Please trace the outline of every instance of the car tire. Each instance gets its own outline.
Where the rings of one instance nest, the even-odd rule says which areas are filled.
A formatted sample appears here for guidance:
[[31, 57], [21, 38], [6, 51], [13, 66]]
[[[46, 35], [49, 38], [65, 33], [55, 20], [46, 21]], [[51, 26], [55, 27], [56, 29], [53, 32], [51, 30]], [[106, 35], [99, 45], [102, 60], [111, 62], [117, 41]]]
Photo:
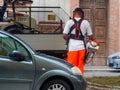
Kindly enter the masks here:
[[39, 90], [71, 90], [70, 86], [66, 81], [59, 79], [54, 79], [56, 80], [52, 80], [48, 81], [45, 83], [44, 84], [42, 87], [43, 88]]

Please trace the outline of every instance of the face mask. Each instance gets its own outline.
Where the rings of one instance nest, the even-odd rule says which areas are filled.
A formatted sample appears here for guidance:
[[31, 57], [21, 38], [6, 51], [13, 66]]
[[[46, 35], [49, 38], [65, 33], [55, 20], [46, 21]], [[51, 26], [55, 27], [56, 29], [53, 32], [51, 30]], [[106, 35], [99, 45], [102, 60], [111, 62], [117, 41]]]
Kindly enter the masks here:
[[79, 18], [75, 17], [75, 20], [79, 21], [81, 18]]

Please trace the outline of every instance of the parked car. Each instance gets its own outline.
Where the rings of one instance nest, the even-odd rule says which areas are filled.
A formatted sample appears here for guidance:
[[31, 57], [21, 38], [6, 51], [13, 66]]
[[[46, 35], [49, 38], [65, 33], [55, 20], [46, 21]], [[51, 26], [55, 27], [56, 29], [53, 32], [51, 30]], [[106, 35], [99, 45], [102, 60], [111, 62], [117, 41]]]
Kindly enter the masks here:
[[107, 60], [107, 64], [111, 67], [116, 69], [120, 69], [120, 52], [116, 52], [118, 53], [115, 53], [111, 55], [108, 56]]
[[[86, 81], [83, 77], [80, 70], [75, 66], [72, 65], [61, 59], [50, 56], [43, 54], [38, 54], [33, 50], [32, 50], [30, 46], [25, 43], [24, 41], [17, 37], [4, 31], [0, 30], [0, 90], [86, 90]], [[38, 42], [41, 43], [43, 42]]]

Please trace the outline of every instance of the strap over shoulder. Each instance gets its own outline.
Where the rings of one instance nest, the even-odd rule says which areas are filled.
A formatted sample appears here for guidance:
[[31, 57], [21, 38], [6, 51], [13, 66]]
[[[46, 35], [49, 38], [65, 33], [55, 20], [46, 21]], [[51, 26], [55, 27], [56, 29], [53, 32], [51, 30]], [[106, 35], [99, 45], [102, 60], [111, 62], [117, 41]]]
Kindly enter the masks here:
[[[70, 36], [71, 36], [73, 37], [69, 37], [71, 38], [81, 40], [84, 38], [84, 37], [81, 31], [80, 27], [83, 20], [84, 19], [80, 19], [78, 22], [76, 19], [72, 19], [74, 23], [72, 27], [71, 25], [70, 32], [69, 31]], [[75, 30], [74, 38], [73, 35], [71, 35], [72, 34], [71, 33], [74, 28]], [[83, 38], [81, 38], [82, 36]]]

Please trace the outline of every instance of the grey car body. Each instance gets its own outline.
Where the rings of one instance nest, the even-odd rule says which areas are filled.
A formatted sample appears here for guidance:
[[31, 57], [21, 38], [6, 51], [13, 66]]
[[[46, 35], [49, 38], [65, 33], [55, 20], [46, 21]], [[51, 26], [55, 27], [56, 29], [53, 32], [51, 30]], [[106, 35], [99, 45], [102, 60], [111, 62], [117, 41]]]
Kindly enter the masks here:
[[116, 52], [118, 53], [115, 53], [111, 55], [108, 56], [107, 61], [108, 66], [109, 66], [116, 69], [120, 69], [120, 52]]
[[[43, 54], [38, 54], [33, 50], [32, 50], [30, 46], [25, 43], [24, 41], [17, 37], [2, 30], [0, 30], [0, 90], [86, 90], [86, 82], [82, 75], [81, 74], [80, 70], [76, 67], [72, 65], [61, 59], [50, 56]], [[38, 42], [41, 43], [43, 42]]]

